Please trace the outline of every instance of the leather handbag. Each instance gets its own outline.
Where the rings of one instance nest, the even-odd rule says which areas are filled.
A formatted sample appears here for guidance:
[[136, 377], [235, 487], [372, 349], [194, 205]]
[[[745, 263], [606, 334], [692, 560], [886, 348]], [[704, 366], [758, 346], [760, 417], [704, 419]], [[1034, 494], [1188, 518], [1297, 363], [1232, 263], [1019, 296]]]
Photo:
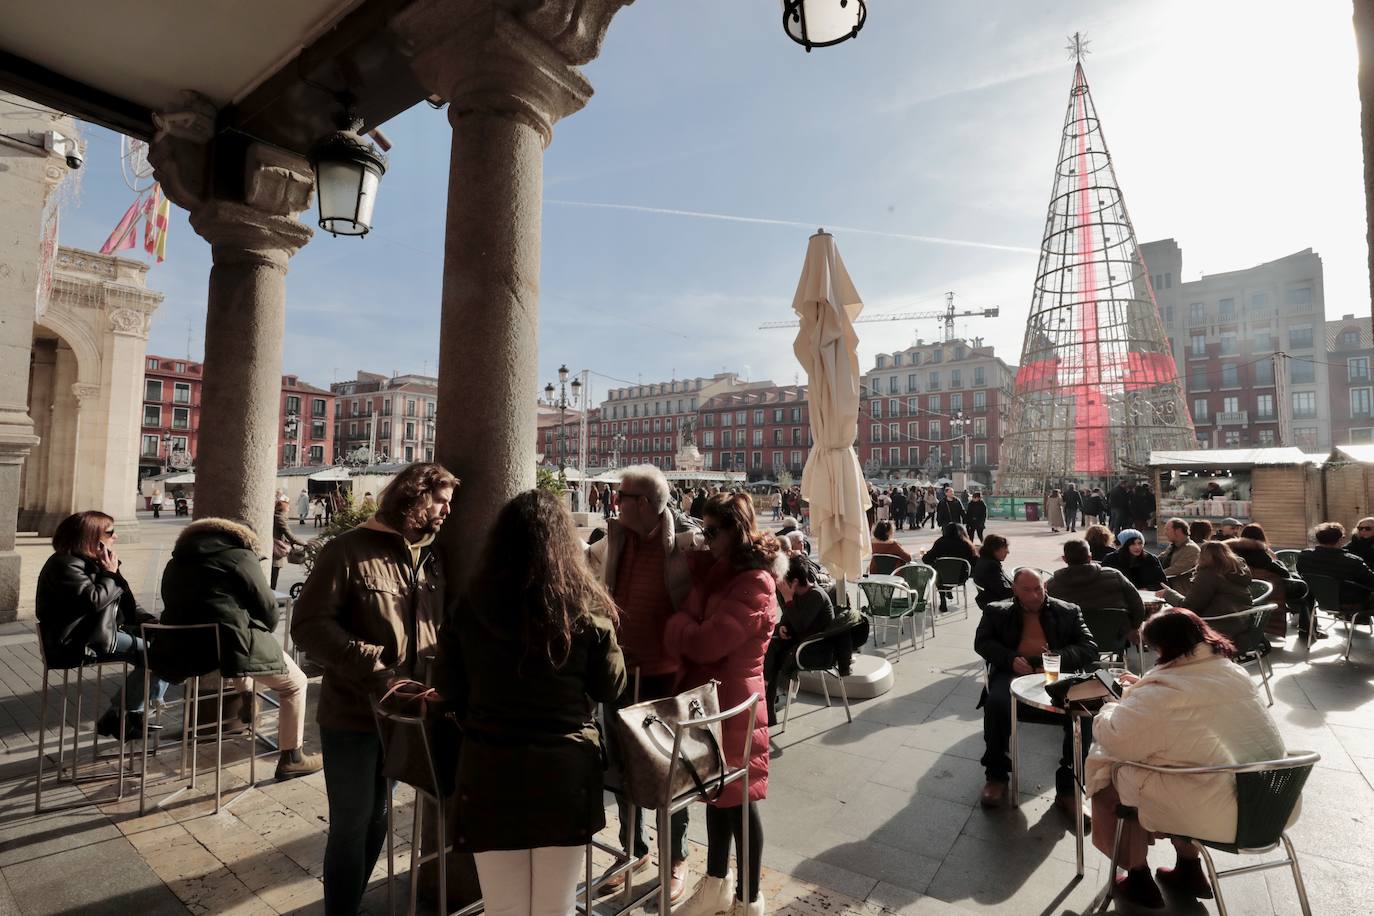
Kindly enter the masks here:
[[[720, 722], [692, 727], [692, 720], [712, 717], [720, 712], [716, 680], [672, 697], [636, 704], [616, 710], [611, 720], [611, 734], [625, 796], [641, 808], [661, 808], [666, 800], [694, 790], [705, 801], [715, 801], [722, 794], [727, 766], [721, 744]], [[678, 729], [682, 729], [677, 766], [670, 767], [675, 734]]]
[[[375, 704], [376, 717], [384, 748], [384, 774], [389, 778], [441, 798], [451, 795], [455, 789], [460, 738], [457, 720], [443, 709], [442, 699], [436, 690], [417, 680], [397, 680]], [[413, 722], [397, 721], [393, 715], [418, 720]], [[434, 770], [430, 771], [430, 760], [426, 759], [426, 742]]]
[[287, 557], [291, 549], [291, 544], [287, 539], [279, 537], [273, 540], [273, 545], [272, 556], [274, 560], [282, 559]]

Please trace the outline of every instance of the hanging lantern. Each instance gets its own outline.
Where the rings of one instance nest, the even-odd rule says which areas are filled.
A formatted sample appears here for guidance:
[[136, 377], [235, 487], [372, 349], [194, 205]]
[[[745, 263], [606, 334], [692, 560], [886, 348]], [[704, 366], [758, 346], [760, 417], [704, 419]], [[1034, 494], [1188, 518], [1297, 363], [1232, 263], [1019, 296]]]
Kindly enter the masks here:
[[366, 235], [371, 228], [373, 212], [379, 182], [386, 169], [386, 159], [370, 144], [364, 141], [357, 132], [362, 126], [362, 121], [352, 121], [347, 128], [336, 131], [322, 139], [311, 151], [310, 159], [315, 175], [320, 228], [334, 235]]
[[813, 47], [824, 47], [834, 45], [856, 36], [866, 23], [866, 0], [783, 0], [783, 21], [785, 30], [790, 38], [805, 47], [808, 54]]

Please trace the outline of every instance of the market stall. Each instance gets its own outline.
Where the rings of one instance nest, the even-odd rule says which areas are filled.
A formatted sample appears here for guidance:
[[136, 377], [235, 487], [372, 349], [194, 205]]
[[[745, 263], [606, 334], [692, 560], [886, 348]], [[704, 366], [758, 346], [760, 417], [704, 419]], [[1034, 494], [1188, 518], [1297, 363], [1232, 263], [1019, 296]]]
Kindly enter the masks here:
[[1323, 497], [1322, 457], [1304, 454], [1295, 447], [1245, 449], [1210, 449], [1183, 451], [1152, 451], [1149, 467], [1158, 502], [1156, 516], [1161, 544], [1165, 538], [1163, 527], [1170, 518], [1205, 519], [1215, 524], [1228, 517], [1261, 524], [1273, 549], [1306, 547], [1310, 530], [1325, 518], [1325, 501]]
[[1328, 520], [1342, 523], [1352, 532], [1356, 522], [1360, 519], [1374, 514], [1374, 464], [1374, 444], [1336, 446], [1323, 465]]

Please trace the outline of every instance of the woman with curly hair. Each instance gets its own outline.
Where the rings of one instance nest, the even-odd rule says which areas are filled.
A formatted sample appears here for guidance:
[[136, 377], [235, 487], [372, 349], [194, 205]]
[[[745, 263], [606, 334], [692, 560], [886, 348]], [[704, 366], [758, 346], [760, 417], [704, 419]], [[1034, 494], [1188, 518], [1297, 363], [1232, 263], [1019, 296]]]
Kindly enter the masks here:
[[[669, 654], [681, 658], [682, 690], [717, 680], [721, 709], [735, 707], [755, 693], [757, 701], [749, 762], [749, 794], [745, 799], [742, 781], [733, 782], [707, 809], [706, 825], [708, 840], [706, 876], [674, 916], [708, 916], [728, 910], [734, 916], [761, 916], [764, 908], [759, 889], [764, 832], [756, 803], [766, 797], [769, 752], [764, 661], [767, 644], [777, 615], [776, 589], [787, 570], [787, 557], [772, 534], [759, 531], [750, 497], [724, 493], [711, 497], [704, 508], [702, 531], [707, 552], [691, 556], [694, 585], [683, 608], [667, 619], [664, 642]], [[730, 768], [743, 766], [747, 721], [740, 715], [725, 722], [722, 737], [723, 749]], [[739, 849], [746, 817], [749, 829], [748, 862], [741, 862]], [[736, 848], [737, 876], [731, 881], [729, 861], [732, 837]]]

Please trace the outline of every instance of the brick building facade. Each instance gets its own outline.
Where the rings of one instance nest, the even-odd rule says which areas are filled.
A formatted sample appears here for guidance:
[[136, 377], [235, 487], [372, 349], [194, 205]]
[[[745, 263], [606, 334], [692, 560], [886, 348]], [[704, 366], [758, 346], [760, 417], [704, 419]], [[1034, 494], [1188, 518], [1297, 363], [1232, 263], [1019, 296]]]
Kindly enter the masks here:
[[337, 463], [362, 454], [360, 450], [371, 449], [379, 459], [383, 456], [392, 461], [432, 461], [434, 454], [434, 429], [437, 407], [437, 378], [414, 374], [389, 377], [360, 370], [354, 380], [331, 383], [330, 390], [337, 399], [334, 406], [334, 453], [330, 463]]
[[1370, 316], [1357, 318], [1351, 313], [1340, 319], [1325, 322], [1329, 400], [1332, 440], [1334, 445], [1374, 443], [1374, 385], [1371, 381], [1371, 361], [1374, 356], [1374, 333]]

